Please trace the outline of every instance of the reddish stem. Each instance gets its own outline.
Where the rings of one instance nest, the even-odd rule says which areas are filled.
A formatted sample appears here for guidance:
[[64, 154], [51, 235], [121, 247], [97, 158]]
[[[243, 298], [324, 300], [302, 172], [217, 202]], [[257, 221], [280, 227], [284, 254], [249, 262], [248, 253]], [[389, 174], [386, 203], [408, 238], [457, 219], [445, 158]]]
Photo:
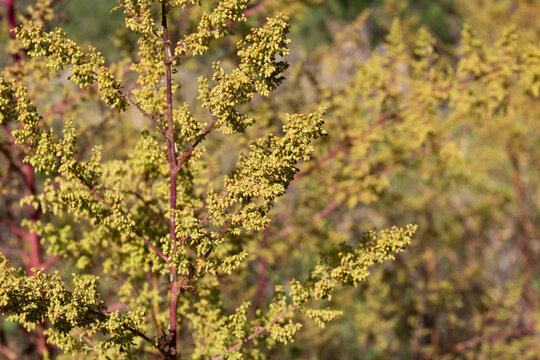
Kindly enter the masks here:
[[523, 264], [524, 279], [523, 282], [523, 290], [525, 301], [525, 326], [535, 331], [535, 316], [536, 300], [532, 284], [533, 280], [530, 250], [529, 237], [527, 230], [528, 214], [526, 206], [524, 189], [519, 162], [519, 156], [518, 151], [515, 146], [511, 145], [508, 150], [509, 155], [513, 171], [513, 182], [515, 201], [517, 209], [516, 219], [517, 221], [517, 236], [520, 247]]
[[[114, 214], [114, 207], [107, 201], [101, 195], [97, 190], [82, 177], [79, 177], [79, 179], [98, 200], [105, 206]], [[160, 257], [166, 262], [169, 263], [170, 261], [160, 250], [149, 241], [149, 239], [144, 236], [141, 232], [134, 228], [133, 230], [136, 235]]]
[[[7, 17], [10, 31], [10, 35], [12, 39], [15, 39], [16, 35], [13, 31], [17, 26], [16, 22], [15, 9], [15, 0], [4, 0], [4, 5], [6, 9]], [[21, 58], [20, 54], [18, 53], [14, 53], [13, 56], [13, 60], [14, 64], [18, 64], [20, 62]]]
[[534, 330], [528, 327], [522, 327], [517, 329], [509, 330], [504, 330], [500, 332], [491, 335], [473, 338], [462, 342], [457, 343], [452, 346], [451, 347], [438, 352], [437, 356], [433, 357], [428, 356], [418, 358], [418, 360], [430, 360], [444, 355], [463, 352], [468, 349], [474, 348], [486, 343], [491, 343], [500, 340], [505, 340], [514, 338], [518, 338], [522, 336], [531, 335], [535, 334]]
[[[169, 222], [170, 238], [176, 251], [178, 244], [176, 232], [176, 216], [175, 212], [177, 209], [177, 169], [176, 148], [174, 136], [172, 85], [172, 72], [170, 59], [171, 55], [168, 32], [166, 3], [162, 2], [162, 23], [164, 54], [164, 60], [166, 91], [167, 105], [167, 125], [166, 140], [169, 168], [170, 190], [169, 198], [170, 214], [170, 224]], [[180, 289], [178, 285], [178, 272], [174, 265], [170, 265], [170, 288], [169, 311], [169, 344], [168, 353], [171, 359], [176, 359], [178, 355], [177, 346], [177, 331], [178, 313], [177, 308]]]
[[295, 305], [286, 311], [277, 315], [277, 316], [264, 326], [262, 327], [257, 327], [248, 337], [241, 341], [240, 341], [233, 346], [228, 349], [226, 353], [219, 356], [213, 358], [213, 360], [221, 360], [227, 355], [231, 353], [240, 348], [243, 344], [248, 342], [252, 340], [257, 336], [262, 333], [268, 330], [269, 327], [274, 324], [280, 320], [284, 318], [297, 309]]
[[8, 359], [11, 360], [16, 360], [17, 358], [17, 354], [5, 346], [0, 344], [0, 353]]
[[[33, 275], [32, 268], [42, 268], [42, 252], [40, 238], [37, 233], [28, 233], [25, 237], [28, 243], [30, 255], [29, 260], [30, 274]], [[35, 179], [33, 167], [29, 164], [23, 164], [21, 168], [25, 182], [25, 195], [36, 195]], [[16, 36], [13, 30], [17, 27], [15, 12], [15, 0], [4, 0], [10, 32], [11, 38], [15, 40]], [[41, 357], [46, 357], [50, 350], [47, 344], [45, 335], [43, 333], [45, 329], [45, 325], [41, 324], [36, 328], [37, 341], [36, 346]], [[40, 209], [32, 209], [29, 214], [30, 220], [34, 223], [40, 219]], [[20, 63], [21, 59], [21, 54], [17, 52], [12, 55], [14, 65]], [[23, 259], [27, 257], [22, 248], [21, 253]]]

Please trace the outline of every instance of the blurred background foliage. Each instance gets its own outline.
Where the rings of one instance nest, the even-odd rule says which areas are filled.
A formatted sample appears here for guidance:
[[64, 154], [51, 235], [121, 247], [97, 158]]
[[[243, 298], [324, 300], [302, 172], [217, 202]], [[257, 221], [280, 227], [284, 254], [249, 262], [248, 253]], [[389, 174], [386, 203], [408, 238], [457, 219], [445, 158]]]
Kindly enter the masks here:
[[[272, 285], [293, 277], [302, 278], [318, 259], [305, 255], [322, 252], [369, 229], [414, 223], [421, 229], [412, 248], [394, 263], [379, 266], [362, 289], [344, 289], [331, 302], [345, 314], [321, 330], [307, 320], [294, 345], [275, 348], [269, 359], [532, 359], [539, 358], [537, 300], [540, 284], [538, 260], [540, 211], [540, 133], [537, 83], [540, 73], [532, 64], [538, 57], [540, 1], [532, 0], [331, 0], [325, 1], [277, 0], [268, 2], [244, 24], [231, 28], [239, 36], [277, 10], [287, 12], [292, 22], [290, 67], [285, 84], [267, 99], [257, 99], [246, 111], [254, 113], [258, 122], [244, 138], [232, 143], [217, 135], [208, 147], [221, 150], [222, 157], [208, 160], [209, 180], [230, 171], [249, 138], [272, 128], [278, 132], [283, 120], [276, 113], [308, 112], [320, 105], [328, 106], [328, 137], [317, 144], [316, 166], [306, 165], [288, 191], [287, 198], [275, 205], [273, 224], [252, 243], [249, 266], [241, 268], [242, 281], [227, 284], [225, 303], [235, 305], [250, 297], [258, 308], [271, 298]], [[121, 12], [108, 13], [117, 4], [111, 0], [55, 0], [56, 22], [75, 40], [98, 47], [111, 63], [134, 57], [135, 39], [124, 32]], [[85, 95], [85, 105], [65, 110], [76, 114], [89, 133], [101, 134], [91, 141], [105, 145], [104, 156], [127, 156], [123, 149], [130, 143], [130, 132], [140, 131], [141, 122], [124, 120], [95, 104], [91, 93]], [[176, 75], [184, 82], [177, 99], [192, 103], [198, 93], [194, 69], [207, 69], [210, 62], [219, 58], [225, 65], [235, 61], [232, 43], [223, 41], [219, 48], [201, 58], [188, 60]], [[183, 12], [173, 26], [177, 36], [192, 29], [201, 13]], [[74, 90], [61, 81], [52, 85], [57, 97], [40, 94], [44, 104], [68, 97]], [[0, 63], [9, 65], [7, 21], [2, 15]], [[10, 323], [3, 323], [3, 335], [9, 337], [19, 331]], [[98, 264], [88, 258], [77, 271], [85, 272]], [[31, 0], [17, 1], [17, 10], [22, 14]], [[60, 271], [71, 272], [73, 263], [59, 266]], [[202, 7], [212, 7], [216, 1], [206, 1]], [[51, 219], [59, 223], [69, 223], [70, 219]], [[200, 108], [197, 116], [207, 116]]]
[[[458, 40], [460, 25], [464, 15], [459, 13], [454, 0], [409, 0], [403, 1], [389, 0], [330, 0], [326, 1], [316, 0], [307, 2], [309, 6], [291, 7], [296, 10], [292, 20], [292, 38], [296, 40], [296, 50], [301, 47], [306, 51], [311, 52], [321, 45], [332, 41], [334, 35], [338, 29], [356, 19], [359, 14], [366, 10], [370, 10], [373, 15], [366, 24], [370, 29], [370, 42], [373, 46], [383, 41], [391, 20], [395, 16], [400, 16], [414, 22], [418, 26], [427, 26], [433, 34], [444, 43], [453, 44]], [[118, 53], [115, 44], [117, 38], [122, 36], [124, 30], [122, 14], [118, 11], [110, 12], [116, 5], [115, 1], [105, 0], [95, 0], [91, 1], [77, 0], [55, 1], [55, 9], [59, 17], [57, 25], [63, 29], [77, 42], [85, 44], [91, 44], [104, 53], [109, 60], [118, 60]], [[22, 12], [33, 0], [17, 0], [16, 7]]]

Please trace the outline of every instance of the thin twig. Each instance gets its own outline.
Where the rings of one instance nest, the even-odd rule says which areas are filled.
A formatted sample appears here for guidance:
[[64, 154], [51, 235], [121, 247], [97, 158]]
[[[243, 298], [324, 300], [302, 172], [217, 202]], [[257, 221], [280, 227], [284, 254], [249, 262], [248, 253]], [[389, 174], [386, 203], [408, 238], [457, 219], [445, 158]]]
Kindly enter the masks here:
[[285, 317], [297, 309], [297, 307], [293, 306], [286, 311], [277, 315], [277, 316], [264, 326], [262, 327], [258, 327], [246, 338], [228, 349], [226, 353], [213, 358], [213, 360], [220, 360], [224, 358], [227, 354], [231, 353], [239, 348], [244, 344], [252, 340], [257, 336], [263, 332], [267, 331], [269, 327]]
[[142, 115], [150, 120], [160, 131], [163, 135], [167, 136], [167, 132], [159, 123], [157, 119], [150, 114], [149, 114], [141, 108], [139, 104], [138, 104], [130, 97], [126, 94], [124, 94], [119, 91], [121, 95], [125, 97], [129, 103], [137, 109]]
[[17, 358], [17, 354], [13, 351], [8, 348], [8, 347], [1, 344], [0, 345], [0, 353], [10, 360], [16, 360]]
[[[104, 205], [114, 214], [114, 209], [112, 205], [108, 202], [97, 192], [95, 188], [86, 181], [83, 177], [79, 176], [78, 178], [99, 201]], [[144, 236], [137, 229], [133, 228], [134, 233], [141, 239], [159, 256], [168, 263], [171, 262], [166, 255], [165, 255], [156, 247]]]
[[[474, 338], [457, 343], [450, 347], [442, 350], [437, 353], [436, 356], [437, 357], [449, 354], [460, 353], [467, 350], [481, 345], [485, 343], [491, 343], [500, 340], [515, 338], [528, 335], [534, 335], [535, 331], [529, 327], [526, 326], [511, 330], [504, 330], [500, 332], [490, 335], [479, 337]], [[417, 358], [419, 360], [431, 360], [435, 357], [425, 356]]]
[[[118, 4], [128, 12], [129, 12], [131, 16], [135, 19], [142, 25], [144, 24], [144, 23], [140, 17], [131, 9], [129, 8], [123, 3], [119, 0], [115, 0]], [[159, 35], [155, 30], [156, 29], [152, 29], [152, 33], [162, 42], [165, 42], [164, 38]]]
[[217, 116], [214, 116], [212, 122], [208, 124], [205, 130], [195, 141], [190, 147], [189, 149], [180, 155], [177, 162], [176, 171], [179, 171], [184, 164], [188, 161], [196, 147], [200, 144], [201, 141], [205, 139], [207, 135], [213, 131], [216, 125], [218, 118]]
[[533, 274], [531, 258], [530, 240], [527, 228], [529, 216], [526, 201], [526, 196], [520, 167], [518, 150], [514, 144], [508, 145], [508, 154], [512, 168], [512, 178], [514, 193], [514, 199], [517, 209], [516, 223], [517, 227], [517, 237], [521, 252], [523, 271], [523, 291], [525, 303], [525, 307], [524, 316], [526, 320], [526, 325], [534, 331], [535, 329], [535, 318], [536, 298], [533, 285]]
[[[81, 89], [71, 96], [63, 100], [57, 104], [52, 108], [41, 118], [40, 123], [47, 121], [50, 117], [59, 112], [72, 103], [76, 100], [77, 100], [85, 94], [86, 94], [91, 87], [87, 88]], [[95, 88], [95, 85], [91, 86]]]

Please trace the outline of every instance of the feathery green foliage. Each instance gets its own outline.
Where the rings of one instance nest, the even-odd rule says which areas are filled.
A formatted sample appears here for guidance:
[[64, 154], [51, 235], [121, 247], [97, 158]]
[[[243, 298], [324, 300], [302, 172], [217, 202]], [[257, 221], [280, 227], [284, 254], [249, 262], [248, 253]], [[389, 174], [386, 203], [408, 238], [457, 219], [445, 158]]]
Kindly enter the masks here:
[[[283, 81], [288, 53], [288, 17], [278, 14], [240, 38], [231, 34], [235, 22], [244, 21], [248, 0], [223, 0], [202, 15], [193, 33], [171, 40], [168, 22], [171, 12], [202, 5], [194, 1], [125, 0], [116, 8], [124, 13], [126, 27], [137, 35], [137, 61], [109, 65], [95, 48], [82, 49], [60, 29], [50, 30], [45, 21], [27, 20], [15, 30], [17, 40], [27, 57], [5, 70], [0, 80], [1, 122], [21, 151], [24, 164], [45, 180], [39, 189], [26, 194], [22, 201], [38, 211], [32, 219], [23, 221], [24, 231], [43, 243], [50, 254], [73, 265], [81, 275], [73, 275], [73, 286], [58, 273], [48, 274], [42, 259], [26, 263], [27, 275], [3, 261], [1, 270], [0, 313], [30, 329], [39, 325], [47, 342], [76, 358], [144, 358], [159, 353], [165, 358], [222, 358], [261, 357], [276, 342], [290, 343], [301, 325], [292, 318], [296, 309], [322, 326], [340, 313], [336, 310], [316, 308], [317, 300], [330, 299], [337, 285], [356, 285], [367, 278], [371, 267], [405, 250], [416, 228], [411, 226], [367, 233], [356, 247], [345, 244], [323, 257], [304, 282], [293, 280], [287, 290], [277, 283], [273, 302], [255, 311], [247, 297], [238, 305], [225, 303], [223, 293], [229, 278], [234, 279], [246, 265], [251, 250], [270, 223], [269, 213], [299, 172], [298, 163], [310, 161], [315, 149], [313, 142], [327, 134], [323, 127], [324, 111], [286, 115], [283, 126], [275, 133], [265, 130], [256, 137], [245, 133], [258, 119], [246, 113], [246, 106], [256, 99], [269, 96]], [[116, 141], [112, 135], [97, 145], [92, 137], [82, 138], [85, 100], [80, 111], [67, 101], [72, 110], [63, 116], [44, 116], [40, 110], [42, 97], [30, 83], [36, 75], [46, 86], [63, 73], [81, 89], [65, 88], [95, 100], [105, 117], [119, 123], [144, 118], [144, 129], [126, 126], [131, 137], [138, 130], [139, 137], [117, 156], [109, 146]], [[200, 75], [198, 105], [181, 100], [182, 80], [175, 75], [185, 62], [208, 51], [217, 40], [228, 37], [237, 43], [235, 65], [212, 62], [213, 76]], [[216, 176], [212, 164], [219, 150], [204, 147], [242, 135], [245, 143], [232, 169]], [[111, 310], [97, 283], [100, 278], [108, 284], [107, 297], [117, 299], [123, 311]], [[33, 10], [48, 9], [50, 0], [38, 1]], [[107, 130], [119, 132], [115, 124]]]

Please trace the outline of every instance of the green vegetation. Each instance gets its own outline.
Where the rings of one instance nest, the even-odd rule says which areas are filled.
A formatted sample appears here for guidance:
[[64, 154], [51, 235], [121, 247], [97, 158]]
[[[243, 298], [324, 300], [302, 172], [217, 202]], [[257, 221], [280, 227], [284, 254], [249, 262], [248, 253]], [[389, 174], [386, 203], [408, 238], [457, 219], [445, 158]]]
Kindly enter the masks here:
[[537, 102], [540, 95], [539, 27], [534, 20], [540, 5], [527, 0], [467, 1], [229, 0], [4, 1], [0, 87], [0, 358], [193, 359], [537, 359], [538, 257], [540, 126]]

